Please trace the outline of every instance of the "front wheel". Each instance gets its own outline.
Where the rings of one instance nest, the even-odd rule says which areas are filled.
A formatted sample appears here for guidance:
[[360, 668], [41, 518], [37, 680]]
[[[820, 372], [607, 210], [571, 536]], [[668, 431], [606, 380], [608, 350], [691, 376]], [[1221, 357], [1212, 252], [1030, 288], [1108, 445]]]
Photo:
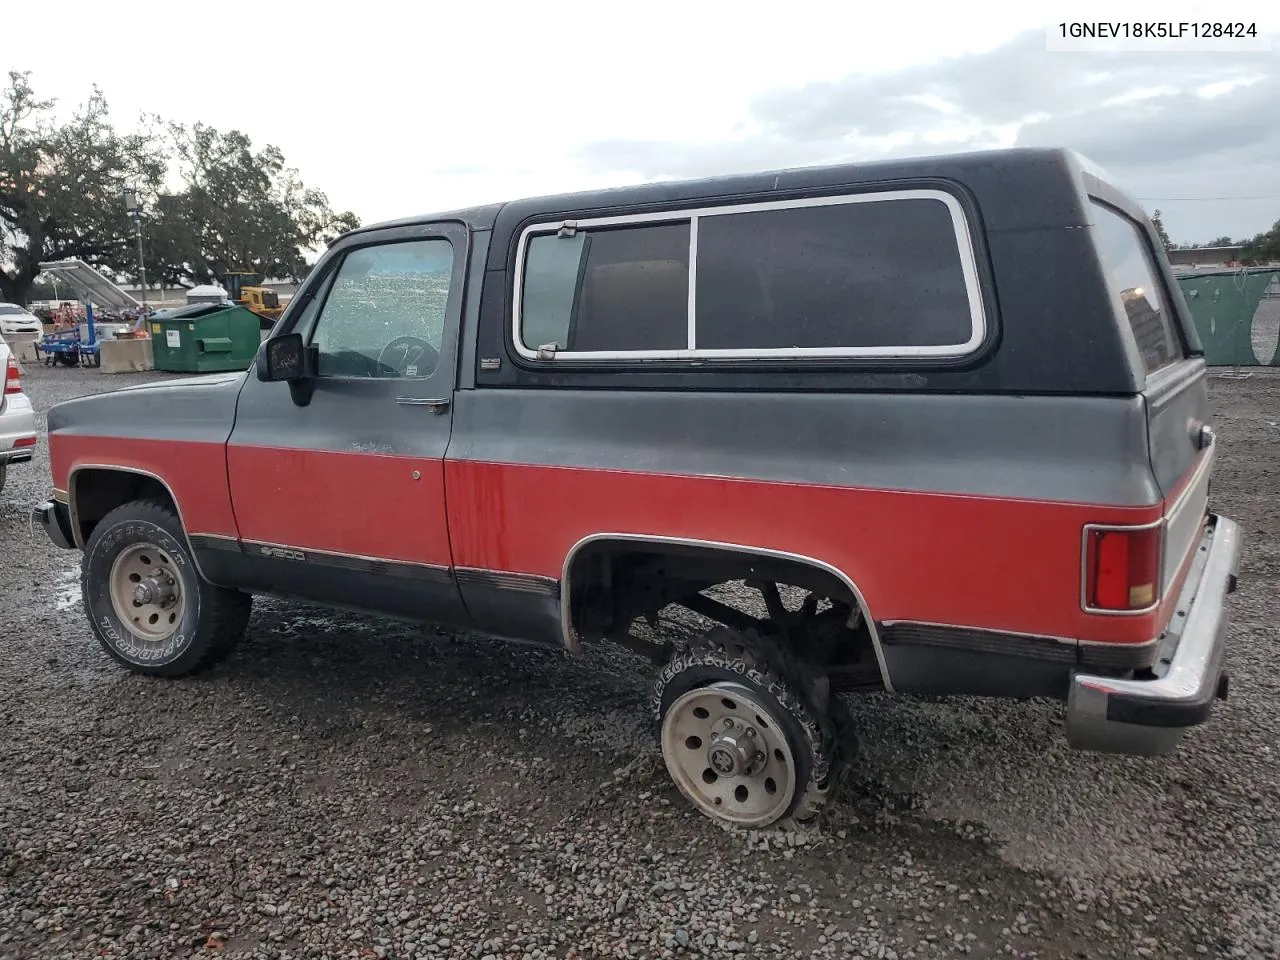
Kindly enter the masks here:
[[826, 714], [816, 708], [808, 694], [803, 668], [754, 630], [738, 631], [719, 626], [678, 651], [659, 674], [653, 702], [661, 724], [661, 748], [667, 770], [683, 795], [703, 814], [723, 823], [752, 828], [775, 826], [786, 820], [801, 822], [813, 819], [826, 796], [833, 753], [833, 734]]
[[178, 515], [168, 504], [151, 500], [129, 502], [111, 511], [97, 525], [87, 541], [82, 562], [82, 590], [85, 610], [94, 633], [107, 653], [132, 671], [153, 676], [175, 677], [200, 671], [225, 657], [244, 634], [251, 609], [251, 596], [210, 584], [201, 577], [191, 556]]

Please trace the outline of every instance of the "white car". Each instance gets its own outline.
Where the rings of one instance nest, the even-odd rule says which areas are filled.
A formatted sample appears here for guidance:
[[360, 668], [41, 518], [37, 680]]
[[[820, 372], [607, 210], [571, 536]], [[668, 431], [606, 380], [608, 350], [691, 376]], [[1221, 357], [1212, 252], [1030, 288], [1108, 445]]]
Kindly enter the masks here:
[[21, 306], [9, 303], [0, 303], [0, 336], [9, 337], [39, 337], [43, 332], [43, 327], [41, 321]]
[[30, 401], [23, 391], [21, 385], [21, 367], [4, 338], [0, 335], [0, 372], [3, 382], [3, 389], [0, 393], [0, 492], [4, 486], [10, 464], [31, 460], [36, 446], [37, 436], [34, 413]]

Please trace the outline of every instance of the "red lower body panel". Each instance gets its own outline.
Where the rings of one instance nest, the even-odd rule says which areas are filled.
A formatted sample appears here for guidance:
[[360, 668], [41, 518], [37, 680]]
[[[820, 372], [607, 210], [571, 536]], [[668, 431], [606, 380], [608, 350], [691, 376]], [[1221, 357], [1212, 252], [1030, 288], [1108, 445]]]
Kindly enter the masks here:
[[[1114, 643], [1146, 643], [1159, 633], [1173, 597], [1147, 616], [1087, 615], [1080, 609], [1082, 530], [1087, 523], [1141, 524], [1160, 519], [1163, 505], [1135, 508], [627, 472], [245, 447], [208, 443], [53, 435], [50, 454], [55, 485], [65, 488], [72, 470], [94, 464], [136, 469], [162, 478], [176, 499], [189, 533], [219, 535], [369, 557], [560, 578], [566, 556], [581, 539], [604, 532], [662, 536], [772, 549], [819, 560], [840, 570], [858, 586], [877, 620], [904, 620]], [[238, 502], [233, 513], [228, 482], [228, 456]]]
[[443, 463], [438, 459], [233, 445], [227, 448], [227, 460], [240, 536], [244, 539], [343, 554], [448, 567], [451, 563], [449, 537], [446, 524]]
[[235, 537], [237, 530], [228, 488], [224, 443], [169, 440], [145, 440], [54, 433], [50, 438], [50, 459], [54, 486], [67, 490], [72, 472], [87, 467], [100, 466], [139, 471], [159, 477], [168, 487], [176, 502], [188, 532]]
[[877, 620], [910, 620], [1004, 631], [1122, 643], [1146, 642], [1157, 634], [1156, 615], [1102, 618], [1080, 610], [1082, 529], [1086, 523], [1142, 524], [1159, 518], [1162, 507], [1126, 508], [1019, 500], [569, 468], [447, 461], [445, 468], [454, 562], [459, 566], [559, 577], [567, 554], [582, 538], [602, 533], [653, 535], [767, 548], [819, 560], [837, 568], [857, 584]]

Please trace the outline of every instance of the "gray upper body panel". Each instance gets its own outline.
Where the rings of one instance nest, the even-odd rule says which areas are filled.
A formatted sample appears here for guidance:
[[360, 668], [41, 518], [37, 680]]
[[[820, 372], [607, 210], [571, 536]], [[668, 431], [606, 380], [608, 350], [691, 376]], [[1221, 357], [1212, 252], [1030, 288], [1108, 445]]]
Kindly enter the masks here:
[[591, 391], [476, 390], [457, 394], [450, 459], [681, 475], [713, 476], [842, 487], [857, 487], [1127, 506], [1148, 506], [1161, 500], [1146, 458], [1145, 411], [1141, 397], [940, 397], [911, 394], [799, 394]]
[[48, 415], [49, 432], [132, 438], [225, 443], [233, 425], [237, 397], [247, 373], [237, 372], [214, 374], [186, 379], [136, 385], [62, 402], [51, 408]]

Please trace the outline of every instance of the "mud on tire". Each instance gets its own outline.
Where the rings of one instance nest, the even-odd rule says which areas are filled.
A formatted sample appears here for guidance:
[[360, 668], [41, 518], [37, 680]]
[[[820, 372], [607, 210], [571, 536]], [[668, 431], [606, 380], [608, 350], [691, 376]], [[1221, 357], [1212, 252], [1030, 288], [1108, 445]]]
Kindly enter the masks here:
[[826, 801], [838, 760], [837, 729], [827, 712], [817, 708], [808, 694], [812, 677], [799, 661], [755, 630], [739, 631], [720, 626], [680, 647], [659, 673], [650, 702], [653, 713], [660, 725], [673, 702], [692, 689], [726, 681], [746, 685], [768, 700], [794, 746], [796, 766], [796, 792], [788, 809], [769, 828], [778, 828], [788, 824], [810, 824]]
[[[244, 634], [253, 602], [249, 595], [205, 582], [197, 570], [176, 512], [165, 502], [141, 499], [121, 506], [108, 513], [95, 527], [84, 548], [81, 580], [84, 608], [91, 627], [106, 653], [132, 671], [153, 676], [176, 677], [204, 670], [227, 656]], [[154, 565], [172, 573], [172, 586], [162, 577], [170, 596], [182, 598], [172, 605], [172, 624], [159, 619], [157, 627], [127, 624], [120, 611], [137, 605], [123, 595], [113, 601], [113, 577], [117, 584], [140, 580], [137, 575], [122, 576], [120, 561], [133, 561], [141, 571]]]

